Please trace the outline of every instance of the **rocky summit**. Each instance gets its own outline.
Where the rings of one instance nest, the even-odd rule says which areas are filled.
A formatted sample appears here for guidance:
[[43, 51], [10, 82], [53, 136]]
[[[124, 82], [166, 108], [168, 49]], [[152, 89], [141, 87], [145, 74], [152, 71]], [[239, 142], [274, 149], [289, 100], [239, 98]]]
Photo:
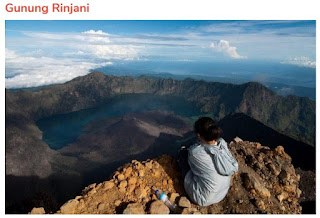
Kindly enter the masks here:
[[[239, 171], [232, 176], [231, 186], [227, 195], [221, 202], [205, 207], [199, 206], [190, 201], [183, 188], [183, 182], [177, 166], [176, 161], [173, 157], [167, 155], [163, 155], [156, 159], [141, 161], [133, 160], [118, 169], [109, 180], [98, 184], [92, 184], [88, 186], [82, 191], [82, 195], [76, 197], [63, 204], [57, 214], [167, 214], [171, 213], [182, 214], [299, 214], [303, 211], [299, 203], [299, 198], [302, 192], [299, 188], [300, 175], [295, 172], [295, 168], [291, 163], [291, 157], [285, 152], [283, 147], [279, 146], [273, 149], [255, 142], [243, 141], [239, 138], [229, 143], [229, 148], [233, 155], [238, 160], [239, 166]], [[168, 195], [171, 202], [177, 204], [176, 211], [171, 211], [165, 206], [163, 202], [159, 201], [154, 193], [155, 189], [160, 189]], [[34, 208], [30, 213], [42, 213], [45, 211], [40, 208]]]

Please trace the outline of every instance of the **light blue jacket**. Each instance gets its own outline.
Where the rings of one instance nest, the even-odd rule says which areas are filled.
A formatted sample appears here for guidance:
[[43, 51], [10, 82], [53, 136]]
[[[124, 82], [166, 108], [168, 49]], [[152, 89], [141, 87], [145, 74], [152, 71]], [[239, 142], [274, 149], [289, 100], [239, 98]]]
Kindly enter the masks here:
[[208, 206], [212, 204], [220, 202], [226, 195], [229, 189], [231, 176], [238, 170], [238, 164], [236, 160], [230, 152], [224, 139], [221, 138], [217, 140], [217, 145], [207, 145], [199, 142], [191, 146], [188, 150], [188, 160], [191, 170], [186, 175], [184, 182], [185, 189], [188, 195], [193, 202], [201, 206]]

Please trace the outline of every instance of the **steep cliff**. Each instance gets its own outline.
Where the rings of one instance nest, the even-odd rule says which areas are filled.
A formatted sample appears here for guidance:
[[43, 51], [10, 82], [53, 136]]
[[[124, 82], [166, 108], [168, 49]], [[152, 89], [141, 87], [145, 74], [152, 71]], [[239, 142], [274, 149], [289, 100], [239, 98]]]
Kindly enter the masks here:
[[[300, 175], [297, 174], [291, 162], [290, 156], [286, 154], [282, 146], [279, 146], [274, 149], [264, 146], [259, 143], [246, 141], [236, 138], [229, 145], [230, 150], [239, 163], [239, 171], [233, 175], [230, 189], [226, 197], [220, 203], [205, 207], [198, 206], [188, 200], [183, 187], [183, 182], [177, 166], [176, 161], [173, 157], [166, 155], [160, 157], [152, 160], [141, 161], [133, 160], [129, 163], [121, 167], [115, 172], [110, 180], [97, 184], [91, 184], [82, 191], [82, 195], [75, 197], [64, 204], [56, 213], [61, 214], [114, 214], [118, 213], [135, 214], [158, 214], [156, 213], [167, 214], [171, 211], [167, 207], [157, 199], [154, 193], [155, 189], [160, 189], [167, 193], [171, 201], [178, 205], [177, 210], [171, 213], [193, 214], [255, 214], [259, 213], [278, 214], [301, 214], [302, 208], [299, 204], [299, 198], [302, 192], [299, 188]], [[33, 213], [43, 213], [44, 209], [34, 208]]]

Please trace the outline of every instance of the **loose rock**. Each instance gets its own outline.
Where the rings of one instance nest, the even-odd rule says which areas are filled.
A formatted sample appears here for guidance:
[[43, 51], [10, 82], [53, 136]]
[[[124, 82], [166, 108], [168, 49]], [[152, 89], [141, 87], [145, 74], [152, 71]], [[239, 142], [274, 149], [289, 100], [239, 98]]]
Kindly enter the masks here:
[[121, 181], [125, 179], [125, 176], [123, 174], [119, 174], [117, 177], [118, 180]]
[[98, 210], [100, 211], [104, 210], [104, 209], [106, 205], [103, 203], [99, 203], [97, 207]]
[[131, 175], [132, 171], [132, 167], [128, 167], [125, 172], [125, 177], [127, 178]]
[[152, 202], [150, 206], [150, 214], [169, 214], [170, 212], [169, 208], [161, 201], [159, 200], [155, 200], [157, 201]]
[[145, 214], [145, 212], [143, 208], [143, 205], [142, 205], [138, 203], [130, 203], [132, 204], [128, 204], [126, 208], [123, 212], [123, 214]]
[[130, 184], [127, 189], [129, 193], [130, 191], [130, 193], [133, 192], [136, 187], [134, 184]]
[[195, 208], [184, 208], [181, 213], [182, 214], [202, 214]]
[[278, 199], [281, 203], [284, 199], [285, 201], [288, 197], [288, 193], [286, 192], [282, 192], [281, 194], [277, 196]]
[[114, 204], [116, 205], [114, 206], [118, 206], [122, 203], [121, 202], [120, 200], [116, 200]]
[[242, 142], [244, 140], [240, 139], [242, 138], [236, 137], [232, 140], [237, 143], [239, 142]]
[[284, 149], [283, 146], [277, 146], [275, 150], [278, 155], [284, 155], [285, 151], [284, 153]]
[[256, 205], [260, 210], [265, 211], [266, 208], [264, 202], [261, 200], [257, 200], [256, 203]]
[[146, 189], [142, 188], [143, 187], [138, 187], [137, 189], [136, 187], [134, 194], [135, 192], [135, 196], [139, 199], [143, 199], [141, 198], [146, 197], [147, 193], [146, 194]]
[[143, 170], [139, 170], [139, 175], [140, 177], [144, 177], [145, 173], [145, 171]]
[[271, 196], [270, 191], [261, 184], [256, 178], [251, 175], [247, 173], [243, 173], [242, 175], [244, 184], [244, 186], [247, 190], [252, 192], [254, 194], [255, 192], [261, 196], [263, 198], [268, 198]]
[[31, 214], [45, 214], [45, 211], [43, 207], [38, 207], [40, 208], [33, 208], [30, 213]]
[[137, 178], [133, 177], [129, 179], [128, 178], [128, 183], [129, 185], [133, 185], [136, 184], [137, 180]]
[[76, 208], [76, 207], [78, 204], [80, 202], [74, 199], [69, 200], [68, 202], [61, 206], [60, 210], [62, 214], [74, 214], [74, 212]]
[[118, 187], [120, 188], [118, 189], [125, 189], [127, 185], [127, 181], [123, 180], [125, 181], [121, 181], [121, 182]]
[[178, 200], [179, 194], [177, 193], [171, 193], [169, 199], [171, 203], [177, 203], [177, 198]]
[[114, 188], [114, 183], [110, 181], [107, 181], [103, 183], [103, 190], [108, 190], [112, 188], [113, 186]]
[[146, 162], [145, 165], [146, 168], [151, 169], [152, 167], [152, 163], [150, 162]]
[[189, 200], [185, 197], [181, 197], [178, 202], [178, 206], [186, 208], [190, 208], [191, 206], [191, 204]]

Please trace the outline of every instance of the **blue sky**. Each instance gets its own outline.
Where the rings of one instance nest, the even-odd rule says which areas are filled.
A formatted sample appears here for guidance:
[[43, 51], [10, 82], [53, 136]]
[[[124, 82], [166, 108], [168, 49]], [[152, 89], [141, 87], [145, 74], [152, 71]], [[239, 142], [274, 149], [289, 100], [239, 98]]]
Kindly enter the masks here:
[[29, 87], [65, 82], [75, 77], [87, 74], [90, 69], [112, 65], [117, 63], [158, 61], [195, 62], [227, 62], [231, 63], [266, 62], [273, 62], [307, 68], [315, 68], [316, 48], [316, 35], [315, 21], [6, 21], [6, 88]]

